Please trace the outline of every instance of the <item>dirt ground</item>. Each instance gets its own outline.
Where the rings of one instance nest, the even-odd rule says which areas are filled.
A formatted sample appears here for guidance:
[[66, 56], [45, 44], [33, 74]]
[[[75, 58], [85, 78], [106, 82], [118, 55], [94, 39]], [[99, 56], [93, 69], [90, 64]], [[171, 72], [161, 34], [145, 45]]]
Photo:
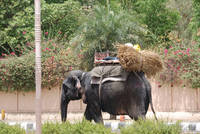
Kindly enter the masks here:
[[[159, 119], [171, 122], [181, 120], [179, 121], [190, 122], [200, 122], [200, 111], [199, 113], [195, 112], [196, 113], [182, 112], [157, 112], [156, 114], [158, 118]], [[5, 119], [4, 121], [8, 122], [12, 121], [19, 122], [29, 121], [34, 122], [35, 120], [35, 114], [33, 113], [6, 113]], [[43, 113], [42, 116], [42, 122], [48, 122], [46, 121], [55, 122], [61, 122], [60, 113]], [[80, 121], [83, 117], [83, 113], [68, 113], [67, 118], [70, 121]], [[148, 112], [146, 116], [148, 120], [149, 119], [153, 119], [154, 117], [152, 112]], [[107, 113], [103, 113], [103, 119], [105, 120], [109, 120], [110, 115]], [[125, 117], [125, 121], [131, 121], [131, 120], [127, 115]], [[117, 120], [119, 120], [120, 116], [117, 116]]]

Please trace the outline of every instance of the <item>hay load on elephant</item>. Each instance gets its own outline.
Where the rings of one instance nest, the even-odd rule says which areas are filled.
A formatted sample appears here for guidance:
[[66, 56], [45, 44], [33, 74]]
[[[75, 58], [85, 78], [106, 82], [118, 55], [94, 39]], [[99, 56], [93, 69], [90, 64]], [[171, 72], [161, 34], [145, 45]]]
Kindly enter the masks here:
[[118, 51], [117, 56], [121, 65], [125, 70], [130, 71], [138, 71], [138, 72], [142, 71], [149, 77], [156, 75], [159, 72], [163, 69], [163, 64], [161, 59], [159, 55], [153, 52], [145, 50], [141, 51], [138, 51], [132, 47], [124, 45], [118, 45]]

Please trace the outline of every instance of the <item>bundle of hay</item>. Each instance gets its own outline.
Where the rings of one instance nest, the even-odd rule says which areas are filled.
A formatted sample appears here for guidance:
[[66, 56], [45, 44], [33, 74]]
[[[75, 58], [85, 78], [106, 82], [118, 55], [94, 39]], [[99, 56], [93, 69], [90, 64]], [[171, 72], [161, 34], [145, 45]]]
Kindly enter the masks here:
[[150, 77], [161, 71], [163, 69], [163, 65], [161, 59], [158, 54], [148, 51], [144, 50], [140, 52], [136, 51], [134, 48], [128, 46], [122, 45], [118, 45], [118, 52], [117, 56], [119, 59], [120, 63], [125, 70], [130, 71], [138, 71], [138, 72], [142, 71], [149, 77]]

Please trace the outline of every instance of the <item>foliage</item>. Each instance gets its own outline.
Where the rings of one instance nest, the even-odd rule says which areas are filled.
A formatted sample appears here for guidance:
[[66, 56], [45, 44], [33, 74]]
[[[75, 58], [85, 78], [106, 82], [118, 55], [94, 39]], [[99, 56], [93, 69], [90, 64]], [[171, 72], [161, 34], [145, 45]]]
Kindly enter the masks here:
[[59, 38], [64, 40], [65, 41], [72, 35], [80, 24], [79, 19], [79, 18], [82, 14], [83, 16], [80, 4], [77, 2], [72, 1], [74, 0], [69, 0], [61, 4], [43, 4], [42, 11], [41, 9], [42, 15], [42, 31], [44, 32], [44, 36], [50, 38], [55, 38], [59, 33]]
[[186, 44], [190, 44], [192, 40], [193, 35], [191, 26], [192, 22], [193, 13], [192, 8], [192, 0], [169, 0], [171, 1], [167, 2], [167, 7], [169, 7], [178, 11], [180, 15], [180, 18], [178, 22], [173, 31], [176, 33], [179, 38], [181, 38], [183, 43]]
[[196, 21], [197, 25], [197, 27], [200, 27], [200, 10], [199, 12], [200, 5], [200, 1], [198, 0], [193, 0], [193, 4], [194, 16], [194, 21]]
[[45, 123], [42, 127], [42, 133], [45, 134], [65, 134], [63, 133], [68, 134], [66, 133], [73, 134], [112, 134], [111, 130], [107, 128], [106, 129], [103, 125], [99, 124], [95, 124], [91, 122], [84, 120], [82, 122], [78, 122], [74, 124], [68, 123], [70, 122], [62, 123]]
[[179, 15], [178, 12], [177, 12], [172, 9], [166, 7], [166, 2], [169, 0], [135, 0], [137, 1], [132, 4], [134, 4], [133, 9], [134, 10], [138, 13], [140, 14], [142, 23], [146, 24], [147, 25], [149, 30], [153, 32], [155, 35], [160, 36], [166, 36], [169, 32], [173, 30], [179, 19]]
[[[70, 48], [66, 48], [61, 44], [55, 41], [50, 40], [42, 43], [42, 86], [45, 87], [51, 88], [53, 86], [60, 84], [60, 83], [63, 79], [66, 73], [71, 70], [74, 69], [78, 68], [81, 55], [75, 56], [77, 55], [74, 55]], [[7, 56], [6, 59], [0, 59], [1, 60], [0, 65], [0, 90], [12, 91], [13, 90], [24, 90], [26, 91], [35, 89], [35, 72], [34, 65], [35, 55], [34, 53], [35, 49], [31, 50], [33, 51], [28, 50], [29, 52], [18, 58], [15, 54]], [[34, 48], [35, 47], [30, 44], [29, 48], [30, 47]]]
[[150, 33], [146, 28], [146, 27], [137, 22], [137, 18], [134, 15], [122, 10], [117, 13], [106, 8], [101, 6], [94, 8], [94, 12], [91, 13], [85, 23], [80, 26], [76, 35], [71, 41], [72, 45], [79, 49], [82, 49], [84, 57], [83, 65], [89, 70], [92, 68], [93, 64], [93, 60], [95, 51], [100, 52], [109, 50], [110, 51], [114, 51], [115, 49], [115, 45], [117, 42], [120, 43], [128, 43], [126, 42], [138, 43], [142, 45], [143, 48], [146, 45], [150, 45], [153, 37]]
[[7, 124], [3, 123], [0, 122], [0, 134], [26, 134], [25, 130], [16, 125], [15, 126], [11, 126]]
[[173, 36], [173, 34], [171, 34], [169, 38], [172, 40], [169, 47], [167, 48], [161, 49], [161, 54], [163, 57], [164, 62], [166, 67], [165, 68], [164, 72], [162, 73], [161, 74], [159, 78], [162, 82], [167, 83], [171, 83], [172, 85], [176, 83], [177, 84], [184, 86], [185, 86], [186, 83], [190, 83], [189, 85], [193, 87], [194, 88], [199, 88], [200, 86], [200, 82], [199, 84], [200, 78], [200, 43], [193, 41], [192, 44], [183, 44], [183, 42], [182, 40], [178, 38]]
[[193, 16], [192, 21], [193, 23], [192, 24], [194, 33], [196, 34], [193, 36], [197, 38], [195, 38], [199, 43], [200, 41], [200, 10], [199, 12], [200, 5], [200, 1], [198, 0], [193, 0]]
[[[21, 0], [19, 1], [0, 1], [0, 11], [1, 9], [0, 16], [0, 53], [10, 51], [12, 52], [14, 48], [18, 45], [19, 41], [23, 42], [26, 39], [22, 36], [24, 31], [28, 30], [33, 31], [33, 27], [34, 21], [33, 22], [34, 13], [29, 10], [34, 1]], [[21, 18], [22, 15], [25, 18]], [[27, 40], [30, 38], [26, 38]]]
[[[22, 48], [26, 47], [27, 43], [32, 42], [34, 38], [34, 9], [33, 2], [28, 2], [24, 0], [21, 2], [6, 2], [8, 3], [1, 1], [0, 3], [2, 12], [0, 14], [0, 31], [1, 29], [0, 38], [0, 53], [5, 53], [9, 54], [10, 52], [14, 52], [18, 55], [20, 54], [19, 49], [19, 48], [23, 47]], [[65, 2], [60, 4], [48, 4], [43, 1], [42, 2], [41, 10], [42, 20], [41, 28], [43, 32], [43, 35], [47, 38], [55, 38], [55, 36], [59, 34], [60, 38], [64, 40], [65, 41], [69, 39], [69, 38], [74, 32], [79, 25], [79, 17], [81, 13], [81, 8], [79, 3], [71, 0], [69, 0]]]
[[163, 121], [147, 120], [140, 120], [136, 122], [132, 124], [132, 125], [121, 129], [121, 134], [180, 134], [181, 132], [181, 128], [179, 124], [179, 123], [167, 125], [169, 124], [167, 124]]

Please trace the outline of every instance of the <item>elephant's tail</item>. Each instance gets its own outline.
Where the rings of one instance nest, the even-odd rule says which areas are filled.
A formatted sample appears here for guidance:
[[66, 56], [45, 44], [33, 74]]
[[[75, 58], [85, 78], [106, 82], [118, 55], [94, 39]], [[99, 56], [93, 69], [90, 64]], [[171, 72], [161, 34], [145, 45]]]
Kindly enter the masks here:
[[158, 120], [153, 106], [152, 96], [151, 91], [151, 86], [148, 82], [148, 84], [147, 88], [150, 88], [148, 89], [147, 90], [147, 95], [148, 93], [149, 101], [150, 105], [153, 113], [156, 120]]
[[[153, 104], [151, 90], [151, 86], [147, 79], [146, 79], [144, 74], [142, 71], [139, 76], [138, 74], [134, 72], [137, 77], [138, 75], [138, 78], [142, 80], [144, 83], [146, 87], [147, 95], [148, 96], [150, 105], [153, 113], [156, 120], [158, 120], [154, 109]], [[147, 109], [145, 110], [148, 110], [148, 106]]]

